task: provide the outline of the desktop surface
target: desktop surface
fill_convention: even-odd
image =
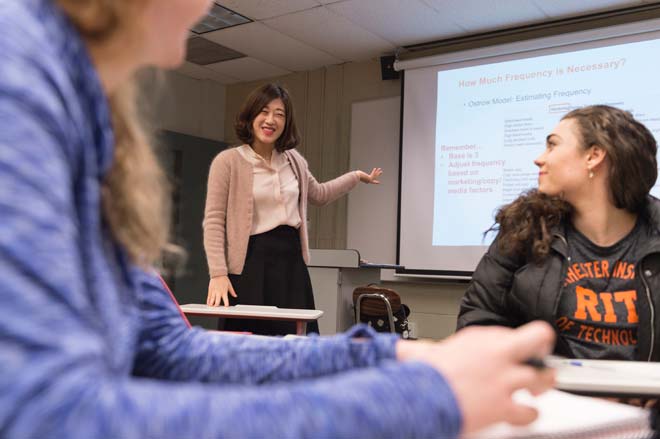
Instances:
[[[595,360],[585,360],[551,357],[546,360],[547,365],[556,369],[556,388],[565,391],[587,395],[622,397],[660,397],[660,363],[655,363],[631,361]]]
[[[297,309],[280,308],[273,306],[243,305],[238,305],[225,307],[223,306],[214,307],[203,304],[187,304],[180,306],[184,313],[194,315],[205,315],[222,317],[225,316],[239,316],[247,318],[266,319],[274,319],[308,321],[312,321],[319,318],[323,315],[323,311],[319,310]]]

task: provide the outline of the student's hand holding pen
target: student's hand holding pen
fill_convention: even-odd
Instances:
[[[463,433],[473,432],[495,422],[504,421],[514,424],[526,424],[537,418],[537,412],[534,408],[517,403],[511,397],[517,389],[527,389],[534,394],[541,393],[554,385],[554,371],[529,362],[529,358],[540,359],[552,351],[555,339],[554,330],[545,322],[533,322],[516,329],[497,327],[469,327],[438,343],[401,341],[397,345],[397,359],[404,361],[420,361],[430,364],[444,376],[453,391],[463,415]]]

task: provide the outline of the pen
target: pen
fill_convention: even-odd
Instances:
[[[595,369],[609,371],[616,370],[604,365],[594,364],[585,364],[584,362],[576,360],[570,360],[566,363],[571,366],[584,367],[590,369]]]
[[[543,370],[547,368],[548,368],[548,366],[544,360],[540,358],[530,358],[526,360],[525,359],[524,364],[532,367],[538,370]]]

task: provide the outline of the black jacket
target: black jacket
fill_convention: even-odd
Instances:
[[[568,266],[568,246],[563,227],[558,227],[553,234],[550,254],[539,264],[520,258],[507,257],[498,250],[496,239],[478,264],[462,301],[458,318],[457,330],[469,325],[499,325],[515,327],[534,320],[544,320],[554,326],[558,307]],[[640,253],[640,259],[636,264],[637,289],[639,293],[638,304],[639,321],[637,359],[641,361],[660,361],[660,318],[657,314],[660,310],[660,200],[649,197],[645,214],[651,229],[651,237],[644,243]],[[559,340],[554,353],[572,357],[570,350]]]

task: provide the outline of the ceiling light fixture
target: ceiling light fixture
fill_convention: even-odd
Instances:
[[[191,29],[196,34],[202,34],[251,22],[252,20],[237,13],[214,2],[214,5],[206,16]]]

